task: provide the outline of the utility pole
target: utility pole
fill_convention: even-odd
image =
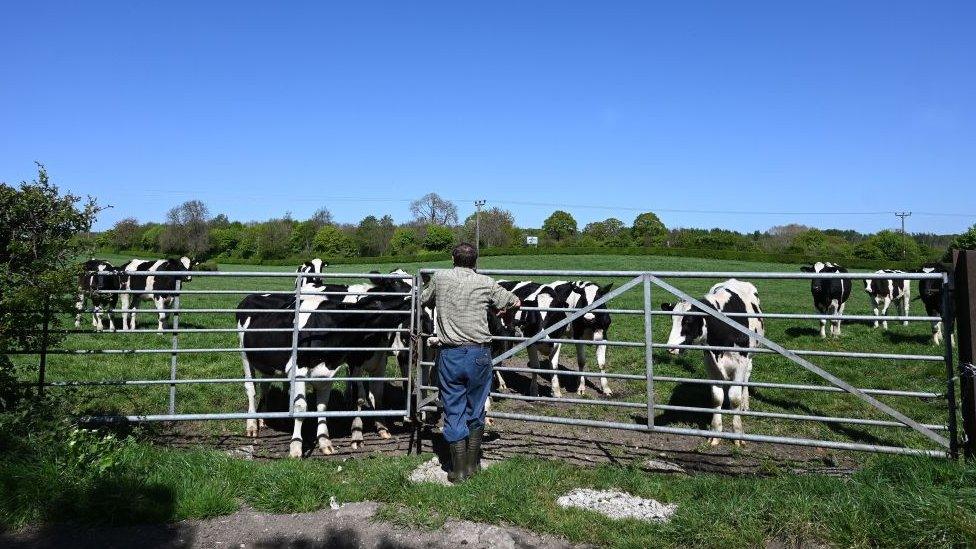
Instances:
[[[895,212],[895,215],[900,218],[901,222],[901,233],[904,237],[906,235],[905,226],[905,219],[911,216],[913,212],[907,211],[903,211],[901,212]],[[907,259],[907,248],[903,248],[903,259]]]
[[[480,218],[481,208],[485,205],[486,201],[482,199],[482,200],[475,200],[476,212],[476,234],[475,243],[476,251],[480,254]]]

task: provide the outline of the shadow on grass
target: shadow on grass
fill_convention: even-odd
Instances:
[[[750,397],[766,404],[778,407],[788,412],[819,416],[829,416],[830,414],[814,409],[803,403],[794,400],[769,396],[754,387],[750,392]],[[892,441],[880,438],[862,430],[846,426],[840,423],[822,422],[825,427],[834,433],[839,434],[854,442],[881,445],[895,445]]]
[[[669,405],[678,406],[711,408],[712,404],[710,386],[702,384],[678,383],[674,388],[668,401]],[[677,424],[694,425],[701,429],[710,428],[711,414],[703,412],[666,410],[655,417],[655,425],[666,426]],[[637,419],[635,415],[636,421],[646,421],[646,417]]]
[[[888,341],[894,344],[901,344],[906,343],[922,345],[931,344],[932,336],[928,334],[906,334],[890,331],[885,331],[884,336]],[[941,349],[941,346],[932,345],[933,348]]]

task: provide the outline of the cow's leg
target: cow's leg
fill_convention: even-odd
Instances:
[[[581,374],[585,372],[586,360],[586,352],[585,345],[581,343],[577,343],[576,348],[578,368]],[[580,376],[577,392],[578,396],[583,396],[585,394],[586,382],[586,376]]]
[[[942,321],[937,321],[932,323],[933,335],[933,343],[938,346],[942,340]]]
[[[167,302],[167,298],[164,297],[154,296],[153,300],[155,304],[158,314],[158,326],[157,331],[163,332],[166,318]]]
[[[841,326],[842,320],[838,319],[834,321],[835,336],[838,337],[841,335]],[[843,316],[846,306],[846,302],[839,304],[836,312],[837,316]]]
[[[596,360],[601,373],[600,381],[602,393],[606,396],[612,396],[612,391],[609,385],[608,380],[605,376],[606,370],[606,360],[607,346],[605,343],[597,345],[596,350]],[[605,341],[606,335],[601,329],[594,332],[594,339],[600,341]]]
[[[296,368],[295,378],[294,399],[292,403],[292,408],[295,413],[302,413],[306,412],[308,408],[307,404],[306,387],[304,379],[308,377],[308,368]],[[301,458],[303,454],[303,447],[302,432],[303,418],[297,416],[294,420],[293,434],[290,445],[290,457],[297,458]]]
[[[901,301],[902,304],[901,309],[901,315],[906,317],[909,315],[910,305],[910,299],[908,293],[906,292]],[[903,326],[908,326],[910,322],[906,319],[902,321]],[[906,284],[909,282],[905,280]]]
[[[551,366],[553,373],[551,385],[552,389],[553,397],[558,398],[562,398],[562,391],[559,382],[558,371],[559,357],[561,346],[562,345],[557,343],[552,345],[552,351],[550,357]]]
[[[134,301],[137,302],[131,294],[125,293],[120,296],[122,316],[122,330],[125,331],[135,329],[135,314],[130,312]]]
[[[873,298],[875,305],[873,309],[873,313],[876,317],[880,315],[880,311],[879,307],[880,303],[880,298]],[[873,328],[877,328],[881,325],[878,319],[875,319],[873,323]]]
[[[538,354],[538,351],[535,345],[529,345],[527,350],[529,361],[529,368],[533,370],[530,385],[529,392],[530,396],[538,396],[538,374],[535,370],[540,369]]]
[[[881,316],[886,316],[889,308],[892,302],[891,297],[885,297],[883,301],[881,312]],[[884,330],[888,330],[888,323],[886,319],[882,321],[882,325]]]
[[[730,406],[734,411],[744,411],[748,409],[748,398],[747,387],[740,385],[729,385],[728,391]],[[748,373],[751,365],[744,363],[736,364],[734,376],[735,381],[740,382],[746,382],[748,379]],[[742,419],[740,414],[733,414],[733,431],[737,434],[743,434]],[[734,446],[741,446],[745,443],[741,440],[734,440]]]
[[[368,383],[368,405],[374,411],[382,408],[385,389],[385,381],[381,380],[370,380]],[[386,352],[377,352],[367,365],[367,371],[369,376],[374,378],[383,377],[385,374],[387,363],[387,356]],[[374,416],[374,423],[378,436],[383,439],[387,439],[391,438],[388,427],[386,426],[383,418]]]
[[[321,416],[317,418],[317,439],[320,451],[325,455],[333,455],[336,451],[331,441],[327,423],[327,418]],[[322,413],[327,411],[333,383],[329,381],[313,382],[313,387],[315,394],[315,401],[316,411]],[[316,377],[333,377],[339,368],[335,370],[330,370],[326,369],[324,372],[312,374]]]
[[[244,379],[245,379],[244,386],[248,406],[247,413],[252,414],[257,414],[257,407],[255,385],[253,381],[253,375],[251,366],[246,352],[241,351]],[[250,437],[257,437],[259,431],[258,420],[251,418],[245,419],[245,436]],[[239,330],[238,334],[240,347],[244,348],[244,332]],[[243,325],[239,325],[239,329],[246,329],[251,320],[248,317]]]
[[[826,338],[826,334],[827,320],[822,318],[820,321],[820,336],[823,340]],[[830,310],[829,306],[824,308],[823,310],[820,310],[818,305],[818,312],[823,315],[828,315]]]
[[[74,324],[75,328],[80,328],[82,315],[84,306],[84,293],[79,293],[75,304],[76,312],[75,320]]]
[[[713,407],[716,411],[712,414],[711,427],[712,430],[718,432],[722,432],[723,426],[722,416],[720,412],[724,401],[725,391],[722,386],[716,385],[710,386],[712,398]],[[717,437],[710,438],[710,443],[713,447],[721,443],[721,439]]]

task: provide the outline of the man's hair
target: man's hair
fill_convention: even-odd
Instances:
[[[461,267],[474,268],[476,265],[478,254],[474,246],[468,243],[462,242],[452,249],[452,255],[455,266]]]

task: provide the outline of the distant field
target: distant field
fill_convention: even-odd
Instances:
[[[766,320],[767,336],[789,348],[803,349],[940,355],[943,349],[930,344],[930,324],[916,322],[906,327],[892,322],[888,333],[864,323],[844,323],[842,338],[820,340],[816,321],[778,320]],[[517,269],[740,271],[799,271],[796,265],[688,258],[588,255],[584,256],[490,257],[482,259],[482,268]],[[810,357],[811,361],[858,387],[943,392],[945,388],[945,366],[939,362],[870,360]],[[117,356],[50,356],[48,364],[48,380],[168,379],[170,354]],[[890,429],[746,417],[746,432],[925,447],[924,439],[907,429]],[[770,389],[753,389],[751,409],[757,411],[886,419],[850,395]],[[148,414],[166,412],[168,385],[145,387],[77,389],[85,410]],[[237,384],[178,386],[178,412],[199,413],[244,411],[246,403],[241,385]],[[765,312],[814,313],[808,281],[756,280]],[[519,409],[530,413],[643,422],[642,411],[598,406],[496,401],[495,410]],[[64,343],[65,348],[80,349],[171,348],[169,334],[73,334]],[[242,372],[238,353],[179,355],[179,378],[239,377]],[[775,355],[756,355],[752,381],[822,384],[819,378]],[[291,289],[294,283],[286,278],[211,278],[199,275],[186,285],[187,289],[249,289],[257,291]],[[706,377],[700,351],[673,357],[662,350],[654,353],[655,371],[659,376]],[[659,382],[654,385],[657,402],[708,407],[707,386]],[[917,420],[941,425],[946,422],[945,401],[885,397],[881,399]],[[644,373],[643,349],[609,348],[609,372]],[[616,314],[609,335],[612,340],[641,341],[643,336],[642,317]],[[235,333],[179,335],[180,347],[237,347]],[[235,327],[232,314],[181,314],[180,327]],[[242,296],[185,295],[182,299],[184,308],[233,308]],[[617,399],[642,403],[645,392],[643,383],[610,380]],[[658,423],[679,426],[700,426],[707,416],[658,413]],[[869,300],[857,281],[846,311],[850,314],[872,314]],[[700,297],[716,280],[671,280],[678,287]],[[610,303],[615,308],[641,308],[640,286]],[[343,265],[328,269],[337,272],[389,271],[398,265]],[[665,342],[670,326],[670,318],[654,317],[654,342]],[[221,264],[221,271],[287,271],[293,268]],[[243,422],[209,423],[207,428],[235,432],[243,430]],[[564,347],[561,364],[576,369],[575,349]],[[139,315],[140,328],[155,327],[155,315]],[[675,299],[656,288],[653,304]],[[921,301],[912,301],[912,314],[925,315]],[[602,398],[592,385],[586,396],[596,402]],[[413,273],[421,264],[405,264],[397,266]],[[587,369],[597,368],[591,348]],[[564,385],[575,389],[575,379],[565,378]],[[104,256],[119,265],[127,258]],[[447,262],[423,264],[443,268]],[[36,361],[35,357],[17,357],[23,361]],[[730,428],[732,418],[727,415],[726,428]],[[91,327],[88,317],[81,326]],[[518,378],[509,386],[521,386]],[[526,363],[524,352],[517,361]],[[544,381],[543,395],[549,390]]]

